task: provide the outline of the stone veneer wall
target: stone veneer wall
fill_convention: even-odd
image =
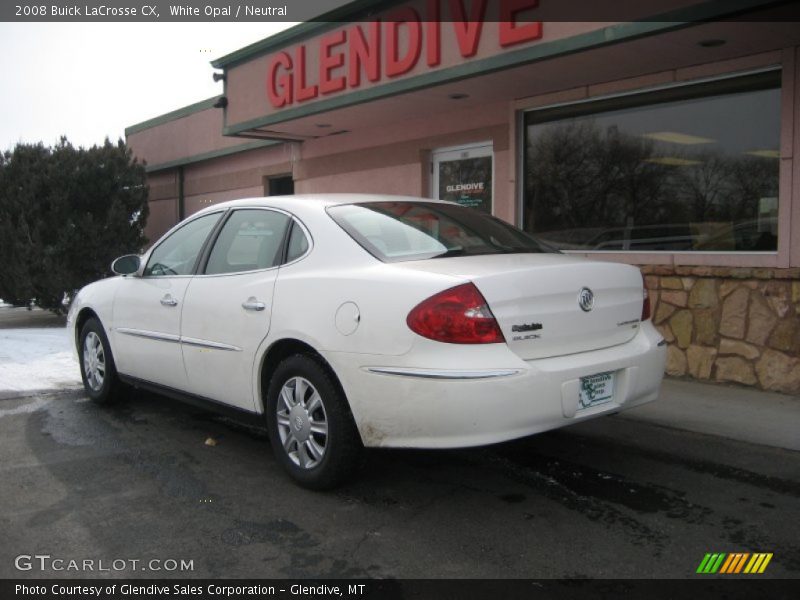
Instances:
[[[666,373],[676,376],[688,375],[698,379],[757,386],[763,389],[795,394],[800,393],[800,269],[640,266],[651,301],[653,322],[668,342]]]

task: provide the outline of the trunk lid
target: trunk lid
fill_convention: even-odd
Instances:
[[[643,295],[641,274],[637,268],[630,265],[593,261],[578,257],[558,254],[508,254],[447,258],[395,263],[399,267],[461,277],[474,283],[482,293],[499,324],[510,349],[524,360],[556,356],[588,351],[621,344],[631,340],[638,330],[641,315]],[[593,304],[590,310],[581,309],[578,298],[584,288],[591,290]]]

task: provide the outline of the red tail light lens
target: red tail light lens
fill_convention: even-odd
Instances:
[[[407,318],[407,324],[411,330],[423,337],[442,342],[460,344],[475,344],[504,343],[505,339],[496,320],[483,296],[474,284],[468,283],[441,292],[425,300],[412,309]]]
[[[651,318],[651,308],[649,296],[647,289],[643,287],[643,303],[642,308],[641,321],[643,322]]]

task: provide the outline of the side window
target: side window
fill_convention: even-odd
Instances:
[[[290,262],[302,256],[309,249],[309,243],[305,234],[299,225],[293,222],[289,240],[286,262]]]
[[[174,232],[155,248],[151,254],[144,272],[144,276],[164,276],[187,275],[192,274],[196,260],[208,235],[220,217],[220,213],[214,213],[200,217],[189,222]]]
[[[210,255],[205,274],[221,274],[248,271],[276,266],[280,262],[284,238],[290,218],[284,214],[269,210],[246,209],[234,211],[223,227]]]

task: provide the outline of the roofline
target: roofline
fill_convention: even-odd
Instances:
[[[405,0],[356,0],[327,12],[309,21],[304,22],[240,49],[211,61],[212,68],[228,68],[287,45],[313,36],[349,21],[354,21],[359,16],[368,16],[377,10],[387,8]]]
[[[125,128],[125,135],[128,136],[165,123],[183,118],[210,108],[214,108],[214,104],[218,101],[219,95],[200,101],[138,123]]]
[[[283,206],[297,204],[307,204],[311,202],[327,207],[373,203],[404,202],[412,202],[453,205],[458,203],[450,201],[405,195],[358,193],[343,192],[345,193],[312,193],[275,196],[253,196],[224,201],[205,208],[201,212],[228,207],[257,206],[266,205]]]
[[[284,142],[273,140],[260,140],[214,150],[213,150],[190,156],[151,165],[145,165],[145,172],[152,173],[208,160],[227,156],[239,153],[282,144]]]
[[[358,17],[368,17],[379,11],[400,3],[406,0],[355,0],[349,3],[302,23],[216,59],[211,62],[212,67],[219,69],[229,68],[342,25],[347,22],[358,20]],[[660,14],[638,19],[637,22],[682,22],[687,25],[726,18],[749,11],[787,3],[787,0],[730,0],[726,3],[715,0],[699,0],[696,4],[667,10]]]

